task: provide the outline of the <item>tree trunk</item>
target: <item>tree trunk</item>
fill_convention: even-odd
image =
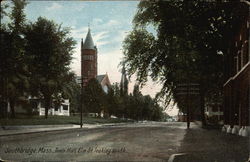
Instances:
[[[45,96],[44,100],[45,98],[45,119],[49,118],[48,117],[48,111],[51,105],[51,95],[47,95],[49,96]]]
[[[201,87],[200,94],[200,111],[201,115],[202,127],[205,127],[207,125],[205,117],[205,96],[204,91]]]
[[[15,99],[11,99],[9,100],[11,113],[11,118],[15,118]]]

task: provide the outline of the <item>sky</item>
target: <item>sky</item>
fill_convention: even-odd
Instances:
[[[80,75],[80,45],[81,39],[85,40],[88,28],[89,25],[94,42],[98,49],[98,75],[107,73],[111,82],[111,83],[120,82],[121,78],[121,68],[119,64],[123,56],[122,51],[122,42],[128,32],[132,30],[132,20],[137,11],[137,5],[140,1],[27,1],[29,2],[25,9],[26,19],[33,22],[36,21],[39,16],[44,17],[48,19],[53,20],[58,24],[62,24],[63,27],[71,27],[71,35],[77,42],[76,48],[75,48],[71,65],[71,69],[78,75]],[[148,83],[141,90],[144,95],[149,95],[153,98],[156,93],[160,91],[161,85],[154,83],[149,79]],[[129,84],[129,92],[132,92],[135,81],[135,77],[132,77],[131,81]],[[174,116],[177,112],[175,109],[168,113]]]

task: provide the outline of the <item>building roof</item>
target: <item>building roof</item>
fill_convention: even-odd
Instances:
[[[101,83],[103,79],[104,79],[106,75],[105,74],[103,75],[97,75],[96,79],[97,79],[99,83]]]
[[[91,35],[90,29],[89,27],[87,35],[85,39],[85,41],[83,45],[83,49],[91,49],[95,50],[95,46]]]
[[[103,86],[107,85],[105,86],[111,86],[111,84],[109,78],[107,74],[103,74],[105,75],[98,75],[96,78],[101,85]]]

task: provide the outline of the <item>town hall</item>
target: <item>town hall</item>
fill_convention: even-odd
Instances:
[[[98,60],[97,62],[98,56],[98,51],[96,46],[93,41],[90,28],[88,28],[88,32],[86,36],[84,43],[82,38],[81,43],[81,60],[82,64],[81,65],[81,74],[83,77],[83,81],[82,86],[85,87],[90,79],[95,78],[96,78],[101,85],[105,93],[108,93],[108,87],[111,86],[109,78],[107,74],[107,73],[102,75],[98,75]]]

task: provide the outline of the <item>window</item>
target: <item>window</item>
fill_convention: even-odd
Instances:
[[[93,55],[83,55],[83,59],[86,60],[94,60],[94,59]]]
[[[57,110],[61,107],[60,106],[59,104],[55,104],[55,111],[59,111]]]
[[[63,105],[63,110],[68,110],[68,105]]]
[[[44,108],[45,108],[45,101],[43,100],[41,100],[41,107]]]
[[[38,103],[36,101],[32,100],[30,102],[32,109],[37,109],[38,107]]]
[[[236,55],[234,58],[234,73],[237,73],[238,71],[238,57]]]
[[[212,106],[212,111],[215,112],[219,111],[218,110],[218,107],[215,105]]]

